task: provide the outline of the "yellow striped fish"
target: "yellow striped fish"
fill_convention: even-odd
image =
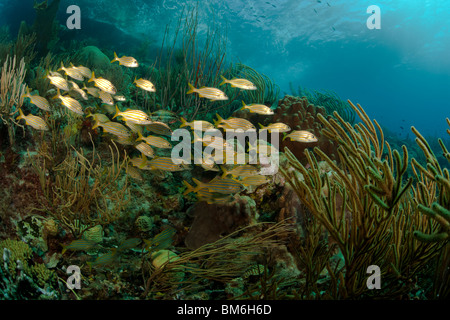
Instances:
[[[213,157],[206,158],[206,159],[202,156],[201,155],[198,157],[194,157],[194,164],[198,164],[204,169],[207,171],[221,171],[215,162]]]
[[[63,254],[68,250],[77,251],[82,251],[91,249],[98,245],[97,244],[97,243],[93,241],[81,239],[77,240],[75,240],[71,242],[71,243],[67,245],[63,245],[62,255]]]
[[[147,125],[152,123],[149,116],[143,111],[139,110],[134,110],[128,109],[122,113],[119,109],[117,105],[116,106],[116,112],[114,116],[113,115],[113,119],[119,116],[123,117],[126,121],[134,123],[140,125]]]
[[[254,176],[258,174],[258,170],[255,166],[251,165],[238,165],[232,168],[233,169],[228,170],[223,166],[221,166],[222,171],[223,173],[221,178],[225,178],[227,175],[231,175],[235,177],[249,177]]]
[[[71,90],[72,90],[78,93],[84,100],[88,100],[88,96],[87,96],[86,92],[85,92],[79,88],[79,86],[73,81],[69,81],[69,82],[71,86]]]
[[[35,105],[39,108],[45,111],[50,111],[50,105],[47,99],[38,95],[31,95],[28,86],[27,88],[27,92],[24,96],[30,99],[30,102]]]
[[[241,118],[233,118],[223,119],[220,115],[216,114],[218,118],[218,120],[213,122],[217,128],[231,129],[234,130],[241,129],[245,131],[248,130],[256,130],[255,126],[252,123],[245,119]]]
[[[210,123],[207,121],[199,120],[195,120],[191,122],[187,122],[184,118],[180,118],[181,122],[180,128],[188,126],[192,129],[194,130],[194,128],[200,128],[201,131],[206,131],[212,129],[214,129],[214,125]]]
[[[81,65],[76,67],[71,63],[71,68],[78,71],[83,77],[89,79],[91,76],[92,72],[89,68],[82,66]]]
[[[76,69],[72,68],[65,68],[63,64],[63,62],[61,62],[61,67],[57,70],[59,71],[63,70],[68,76],[76,80],[83,81],[84,79],[84,78],[80,71]]]
[[[103,91],[99,91],[99,97],[102,101],[102,103],[113,106],[114,104],[114,100],[111,94],[108,93]]]
[[[192,84],[188,83],[189,87],[189,91],[186,92],[186,94],[198,93],[200,98],[206,98],[213,101],[224,100],[228,100],[228,98],[224,92],[216,88],[208,87],[202,87],[198,89],[193,86]]]
[[[70,97],[66,96],[66,97],[61,95],[59,88],[57,90],[57,95],[53,98],[59,98],[62,102],[62,104],[68,108],[70,110],[78,114],[82,115],[84,114],[83,109],[80,103],[76,100]]]
[[[137,87],[138,87],[146,91],[152,92],[156,92],[156,89],[154,85],[149,80],[141,79],[143,78],[137,79],[135,78],[134,82],[132,83],[135,83]]]
[[[170,127],[166,124],[162,122],[159,122],[155,121],[145,126],[147,130],[151,131],[157,134],[169,136],[172,134],[172,131]]]
[[[163,122],[167,124],[172,124],[180,120],[176,113],[169,110],[165,110],[161,109],[155,111],[151,113],[150,117],[152,121],[159,122]]]
[[[197,141],[202,141],[204,146],[208,146],[209,147],[218,149],[221,148],[225,152],[229,151],[234,152],[235,150],[235,145],[238,149],[238,151],[243,151],[244,149],[241,145],[240,143],[236,143],[231,140],[226,140],[219,136],[209,135],[210,134],[205,134],[202,139],[201,139]],[[194,131],[194,133],[194,140],[196,137],[195,138],[196,135]],[[197,135],[197,139],[199,138]]]
[[[204,183],[194,178],[193,177],[193,181],[197,184],[193,189],[189,189],[184,192],[184,195],[193,192],[197,192],[202,189],[207,189],[212,192],[224,194],[234,194],[239,192],[243,190],[243,185],[239,182],[232,179],[228,179],[217,176],[212,180],[208,183]]]
[[[59,89],[66,91],[69,91],[69,85],[66,79],[62,78],[63,77],[47,75],[47,78],[50,79],[50,83]]]
[[[141,126],[135,123],[129,121],[125,121],[125,124],[132,132],[139,133],[143,134],[143,126]]]
[[[126,173],[134,179],[138,180],[139,181],[143,181],[143,179],[139,171],[136,167],[128,165],[126,169]]]
[[[97,87],[101,90],[110,94],[114,95],[118,92],[117,91],[113,84],[108,80],[100,77],[98,78],[95,77],[95,73],[93,72],[92,71],[92,75],[88,82],[94,82],[96,87]]]
[[[248,109],[251,113],[255,113],[263,115],[273,115],[274,113],[274,111],[272,109],[265,105],[261,104],[256,104],[246,105],[242,100],[243,107],[240,109],[243,110]]]
[[[37,130],[47,131],[50,129],[49,128],[46,123],[43,119],[37,116],[30,114],[26,116],[23,113],[21,109],[19,109],[19,116],[15,119],[19,121],[19,120],[24,119],[26,124],[31,126],[32,127]]]
[[[99,98],[99,95],[100,89],[92,87],[86,87],[84,84],[83,90],[86,90],[86,92],[96,98]]]
[[[151,147],[151,146],[144,142],[143,142],[139,144],[134,147],[141,152],[143,154],[148,157],[153,158],[155,155],[154,151]]]
[[[171,171],[169,172],[181,171],[187,169],[181,164],[175,164],[170,157],[155,157],[155,158],[149,161],[148,162],[142,169],[154,170]]]
[[[212,192],[207,189],[201,189],[196,195],[199,201],[203,201],[209,204],[218,204],[222,205],[231,202],[235,199],[233,195],[231,194],[224,194]]]
[[[150,240],[144,239],[144,241],[146,244],[146,249],[149,251],[153,251],[165,249],[169,247],[173,242],[173,238],[176,233],[176,229],[172,227],[169,227],[164,230],[156,235],[151,239]]]
[[[145,155],[141,154],[141,157],[135,157],[131,159],[130,160],[133,166],[140,168],[144,168],[147,163],[147,157],[146,159]]]
[[[273,123],[266,126],[261,125],[263,124],[259,124],[260,128],[260,130],[267,130],[271,133],[273,131],[277,131],[281,133],[291,131],[291,128],[287,125],[283,123]]]
[[[123,136],[114,136],[113,139],[115,141],[122,145],[136,146],[135,140],[133,136],[134,135],[131,135],[127,137]]]
[[[107,264],[113,263],[118,257],[117,252],[117,248],[111,248],[109,252],[98,257],[97,258],[95,261],[91,262],[87,262],[87,263],[90,268],[93,266],[101,266]]]
[[[196,195],[199,201],[203,201],[208,203],[209,204],[224,204],[230,202],[234,200],[234,196],[230,194],[224,194],[210,191],[209,189],[205,188],[204,188],[197,191]],[[193,190],[195,188],[194,187],[184,180],[183,183],[187,188],[187,189],[184,194],[186,194],[190,192],[189,190]]]
[[[267,176],[259,175],[253,175],[255,176],[250,176],[243,178],[240,180],[233,178],[236,181],[242,184],[247,187],[248,186],[258,186],[269,182],[269,178]]]
[[[125,240],[120,243],[116,251],[120,253],[126,250],[132,249],[136,247],[142,243],[142,240],[139,238],[130,238]]]
[[[148,144],[155,147],[168,149],[172,148],[172,147],[171,143],[163,138],[155,136],[150,135],[150,136],[145,137],[140,133],[138,133],[138,139],[137,137],[136,141],[141,141],[143,140]]]
[[[231,85],[231,87],[234,87],[246,90],[256,90],[257,88],[251,81],[244,79],[240,79],[234,78],[230,80],[228,80],[223,76],[221,75],[222,80],[224,80],[219,84],[222,85],[227,83]]]
[[[102,123],[103,122],[108,122],[111,120],[104,114],[98,113],[92,114],[89,110],[87,116],[88,117],[92,117],[94,121],[98,121]]]
[[[138,62],[135,58],[126,56],[122,56],[120,59],[117,55],[115,51],[114,53],[114,59],[110,62],[112,63],[116,61],[119,61],[119,65],[122,65],[127,67],[134,68],[139,66]]]
[[[49,70],[51,71],[48,71],[48,74],[54,77],[58,77],[63,78],[65,77],[58,72],[54,71]]]
[[[283,141],[287,138],[290,138],[292,142],[293,141],[302,142],[306,143],[317,142],[318,140],[316,136],[312,133],[304,130],[295,130],[297,131],[293,131],[289,134],[284,136]]]
[[[119,123],[115,122],[106,122],[102,123],[98,121],[97,120],[92,128],[93,129],[94,129],[98,127],[102,127],[104,132],[107,132],[113,134],[113,135],[125,138],[132,136],[132,134],[126,127]]]

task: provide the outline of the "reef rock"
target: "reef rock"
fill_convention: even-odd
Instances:
[[[86,46],[77,52],[74,58],[75,64],[80,64],[93,70],[97,69],[108,70],[111,66],[110,60],[101,50],[94,46]]]
[[[256,205],[254,200],[246,196],[236,196],[236,200],[227,204],[209,204],[205,202],[198,202],[189,209],[189,213],[193,213],[194,221],[185,239],[186,246],[191,249],[196,249],[204,244],[211,243],[232,232],[241,227],[255,223],[258,215],[256,211]]]

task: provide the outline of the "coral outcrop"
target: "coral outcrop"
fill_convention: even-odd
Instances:
[[[244,196],[237,196],[236,200],[230,203],[224,204],[208,204],[205,202],[196,202],[189,210],[194,217],[194,221],[186,237],[185,241],[187,248],[195,249],[205,244],[214,242],[215,241],[239,228],[256,222],[257,216],[255,203],[250,197]]]

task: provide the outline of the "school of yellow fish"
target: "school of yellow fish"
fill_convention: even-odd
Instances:
[[[203,146],[222,147],[225,154],[215,153],[209,157],[194,155],[194,164],[200,166],[205,170],[223,172],[207,183],[194,179],[195,187],[186,181],[182,181],[186,187],[185,195],[193,191],[199,200],[209,203],[223,203],[233,200],[234,195],[247,187],[258,186],[268,182],[267,176],[260,174],[257,165],[239,164],[234,160],[237,151],[243,152],[247,163],[249,159],[246,148],[236,140],[226,140],[214,135],[208,135],[205,131],[214,129],[231,130],[256,130],[255,126],[246,119],[231,117],[224,120],[219,114],[213,124],[203,120],[188,121],[167,110],[158,110],[151,114],[135,109],[120,110],[115,101],[126,101],[125,97],[119,93],[112,82],[96,75],[88,67],[71,65],[66,68],[61,62],[61,67],[56,71],[48,71],[46,76],[58,92],[53,98],[60,101],[62,105],[72,112],[81,116],[92,117],[94,122],[93,129],[101,128],[104,134],[110,134],[115,141],[121,144],[133,146],[141,154],[130,159],[130,165],[126,172],[135,179],[142,180],[139,170],[147,170],[171,172],[192,169],[188,164],[174,163],[171,157],[157,156],[155,149],[169,149],[173,147],[168,138],[173,133],[169,125],[177,121],[181,121],[179,128],[188,127],[192,129],[193,143],[201,141]],[[267,126],[260,125],[260,130],[277,131],[284,134],[284,139],[306,143],[316,142],[317,138],[310,132],[302,130],[292,131],[290,127],[283,123],[272,123]],[[210,87],[195,88],[191,83],[186,94],[197,94],[201,97],[213,101],[229,99],[221,89]],[[25,115],[20,108],[17,120],[25,119],[25,124],[37,130],[48,131],[49,127],[43,118],[31,114]],[[106,113],[114,114],[111,119],[104,113],[85,113],[82,103],[76,97],[86,101],[90,99],[100,100]],[[33,105],[46,112],[51,112],[52,104],[45,98],[38,95],[32,95],[28,86],[25,96]],[[222,76],[221,86],[228,84],[233,88],[244,90],[258,90],[251,81],[244,79],[227,79]],[[247,110],[252,113],[269,116],[275,114],[271,108],[262,104],[248,104],[243,103],[242,110]],[[110,61],[129,68],[135,68],[140,65],[135,58],[126,56],[119,58],[114,51],[114,59]],[[150,80],[140,78],[133,81],[137,87],[148,92],[156,92],[156,87]],[[278,150],[265,141],[258,140],[255,145],[248,145],[252,148],[263,145],[268,148],[269,154]],[[217,166],[225,162],[231,151],[234,164],[230,169],[229,165]],[[82,88],[74,81],[83,82]],[[117,118],[123,122],[111,121]],[[60,72],[64,71],[64,77]]]

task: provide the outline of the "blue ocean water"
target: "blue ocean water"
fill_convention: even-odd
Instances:
[[[335,91],[342,99],[361,104],[372,118],[376,118],[382,125],[404,136],[411,136],[409,128],[412,124],[426,135],[445,137],[446,119],[450,114],[450,33],[447,15],[450,10],[450,1],[442,0],[425,1],[421,0],[372,1],[350,0],[248,0],[210,0],[199,2],[199,33],[205,32],[208,26],[214,25],[226,31],[228,60],[237,60],[271,77],[281,88],[281,93],[291,94],[290,83],[294,88],[301,86],[310,89]],[[103,44],[124,52],[144,40],[150,42],[154,51],[160,46],[166,25],[175,23],[184,9],[196,5],[196,0],[181,1],[169,0],[146,1],[142,0],[125,1],[111,0],[62,0],[58,17],[62,25],[69,16],[63,9],[73,4],[80,6],[82,13],[82,29],[72,31],[78,35],[95,38]],[[22,19],[32,24],[34,17],[31,0],[14,1],[2,0],[0,4],[0,21],[11,26],[12,33]],[[366,23],[368,18],[367,7],[377,5],[381,11],[381,29],[368,30]]]

